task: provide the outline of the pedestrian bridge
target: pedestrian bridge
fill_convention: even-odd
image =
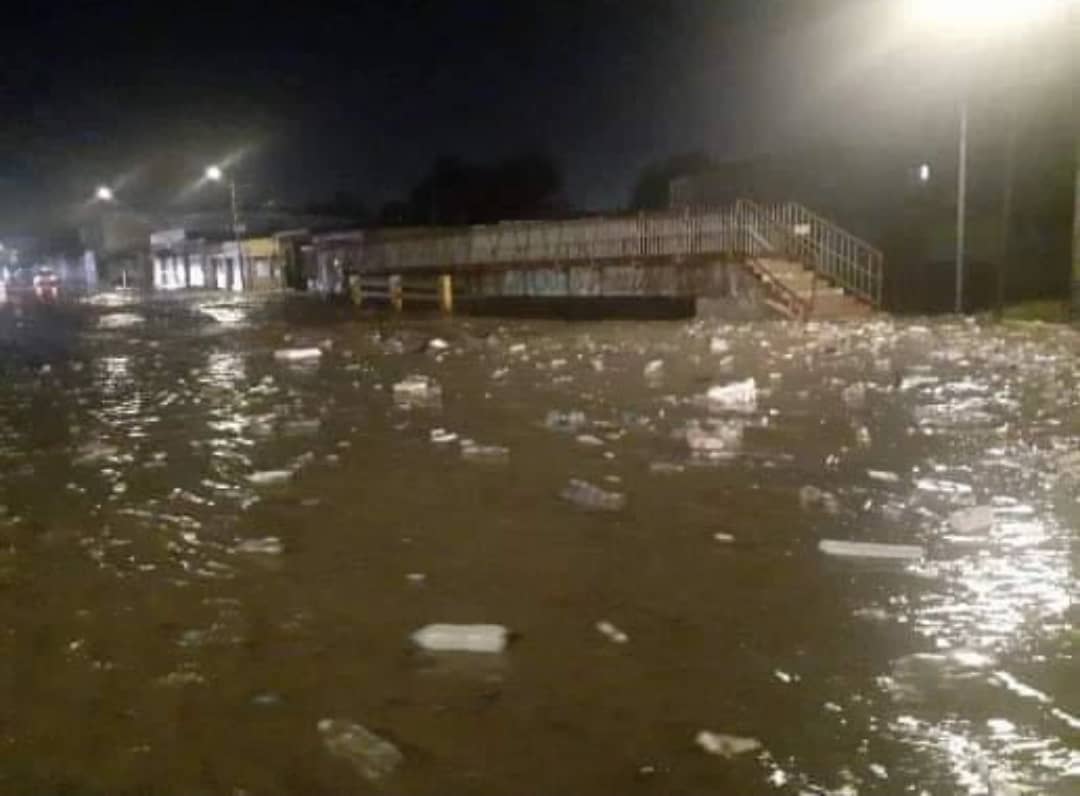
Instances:
[[[878,249],[796,203],[765,206],[741,199],[729,207],[686,208],[618,216],[439,228],[379,229],[320,237],[315,245],[321,282],[361,298],[388,299],[397,305],[426,300],[451,304],[455,297],[708,297],[732,291],[737,277],[754,286],[768,305],[789,318],[840,317],[866,314],[881,306],[883,258]]]

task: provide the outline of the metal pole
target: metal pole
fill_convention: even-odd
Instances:
[[[1075,174],[1072,246],[1070,315],[1074,321],[1080,318],[1080,117],[1080,104],[1074,104],[1071,121],[1075,138],[1074,166]],[[1080,54],[1077,50],[1077,45],[1080,41],[1080,4],[1073,3],[1069,21],[1070,29],[1070,38],[1073,43],[1071,50],[1072,57],[1071,70],[1073,86],[1080,75]]]
[[[1006,283],[1008,267],[1012,210],[1016,136],[1016,114],[1014,109],[1009,115],[1007,122],[1009,126],[1007,137],[1001,219],[1000,246],[1001,246],[996,284],[996,314],[999,319],[1003,316],[1006,291]]]
[[[968,114],[966,86],[961,98],[960,111],[960,126],[958,164],[956,239],[956,275],[955,298],[955,312],[960,315],[963,311],[963,287],[965,243],[966,187]]]
[[[238,272],[240,275],[242,288],[246,285],[250,289],[250,280],[248,276],[245,272],[245,267],[242,246],[240,239],[240,229],[237,196],[236,182],[234,178],[230,177],[229,183],[230,191],[230,202],[232,221],[232,230],[237,253],[238,263]]]

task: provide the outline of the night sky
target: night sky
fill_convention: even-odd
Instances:
[[[469,2],[398,2],[383,3],[52,3],[7,12],[0,94],[5,119],[0,130],[0,236],[77,207],[99,182],[111,183],[131,206],[160,207],[196,202],[190,186],[210,160],[234,161],[247,195],[292,206],[348,191],[373,208],[408,191],[440,154],[484,161],[527,151],[549,152],[564,173],[567,197],[579,209],[623,206],[638,170],[650,159],[701,148],[724,160],[826,140],[915,144],[944,137],[955,123],[956,72],[926,53],[927,43],[892,24],[883,2],[737,0]]]

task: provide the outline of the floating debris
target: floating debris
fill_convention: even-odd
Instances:
[[[578,443],[590,446],[605,446],[605,441],[593,435],[587,434],[582,434],[575,437]]]
[[[395,400],[401,403],[421,403],[436,402],[441,399],[442,392],[441,387],[434,379],[424,375],[414,374],[393,385],[393,393]]]
[[[891,471],[887,471],[868,469],[867,474],[870,479],[884,483],[896,484],[901,482],[899,475]]]
[[[463,459],[470,461],[484,463],[503,464],[509,461],[510,455],[509,448],[496,445],[482,445],[469,440],[461,440],[461,454]]]
[[[278,470],[255,471],[247,476],[247,480],[251,483],[257,486],[269,486],[284,483],[293,477],[293,470],[278,469]]]
[[[244,540],[240,542],[233,548],[233,552],[241,554],[266,555],[279,555],[283,552],[284,547],[280,539],[276,537],[268,537]]]
[[[506,649],[509,633],[504,626],[493,624],[457,624],[437,623],[428,625],[414,632],[411,637],[414,643],[425,650],[436,652],[500,653]]]
[[[643,375],[648,380],[656,380],[663,376],[664,368],[664,361],[661,359],[656,359],[648,362],[643,369]]]
[[[619,644],[626,644],[629,640],[629,636],[609,621],[604,620],[597,622],[596,627],[597,631],[614,643]]]
[[[404,761],[404,756],[395,745],[360,725],[344,719],[335,719],[325,718],[318,721],[317,728],[328,751],[335,756],[348,760],[363,777],[370,781],[379,781],[392,774]]]
[[[627,503],[625,494],[603,489],[580,479],[571,479],[569,483],[560,493],[560,497],[565,500],[588,510],[614,512],[624,509]]]
[[[279,349],[274,352],[274,358],[279,361],[284,362],[312,362],[320,359],[323,353],[321,349],[316,347],[305,347],[301,348]]]
[[[743,425],[740,421],[722,423],[714,421],[705,426],[694,424],[688,426],[685,436],[688,447],[694,452],[710,456],[733,455],[741,446],[743,438]]]
[[[846,387],[841,394],[842,399],[847,406],[854,409],[860,409],[865,406],[867,395],[867,389],[865,384],[861,382],[856,382]]]
[[[838,500],[835,495],[812,485],[804,485],[799,492],[799,498],[800,506],[804,509],[819,508],[830,514],[838,514],[840,511],[840,505]]]
[[[763,749],[760,741],[754,738],[719,733],[703,730],[695,736],[695,743],[706,752],[728,759]]]
[[[992,529],[994,521],[994,511],[992,506],[984,505],[957,510],[951,513],[948,519],[950,527],[959,534],[973,534],[984,533]]]
[[[923,547],[916,545],[890,544],[833,540],[826,539],[819,542],[819,551],[832,556],[871,559],[896,560],[918,560],[925,557],[925,551]]]
[[[458,435],[454,433],[441,428],[435,428],[430,431],[430,442],[437,444],[445,444],[454,442],[458,439]]]
[[[706,397],[711,408],[716,409],[735,411],[752,411],[756,409],[757,395],[756,381],[751,378],[746,380],[709,388]]]
[[[585,426],[587,421],[585,413],[579,410],[573,410],[565,412],[561,412],[557,410],[550,410],[545,419],[545,426],[552,430],[563,432],[575,432]]]

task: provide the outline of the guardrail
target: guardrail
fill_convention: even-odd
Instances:
[[[382,231],[372,229],[352,245],[351,266],[358,274],[405,274],[413,270],[447,274],[475,268],[519,267],[542,263],[553,265],[662,258],[676,261],[701,256],[760,257],[768,255],[793,259],[873,305],[881,303],[882,254],[876,249],[795,203],[764,208],[744,199],[729,207],[685,208],[614,217],[530,222],[514,222],[453,228]]]
[[[799,204],[790,202],[763,208],[767,215],[792,234],[787,246],[787,253],[830,281],[874,306],[880,306],[883,286],[883,255],[880,250]]]

